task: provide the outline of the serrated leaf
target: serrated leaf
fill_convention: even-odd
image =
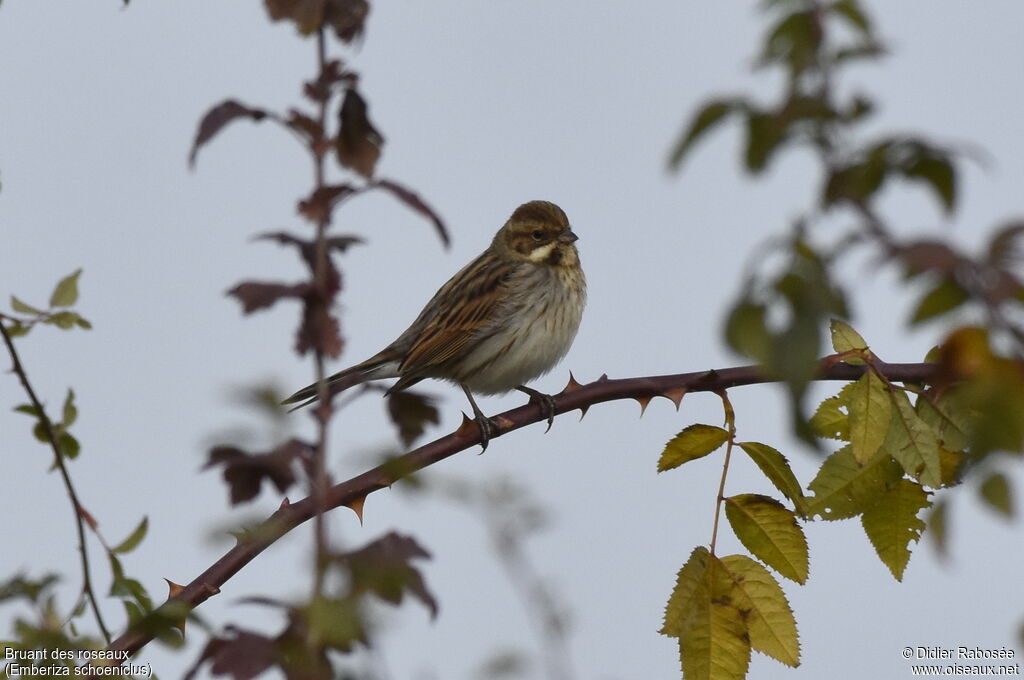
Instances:
[[[706,133],[722,122],[726,116],[738,108],[742,107],[742,102],[734,100],[716,100],[708,103],[698,112],[690,124],[685,134],[681,136],[671,154],[669,161],[669,167],[674,170],[678,168],[695,143]]]
[[[796,621],[782,588],[770,572],[757,562],[744,555],[728,555],[720,560],[734,584],[731,596],[733,603],[744,615],[752,648],[792,667],[799,666],[800,650]]]
[[[729,435],[727,431],[719,427],[702,424],[694,424],[686,428],[668,442],[658,462],[658,471],[661,472],[675,468],[685,463],[705,456],[717,449],[728,440]]]
[[[1014,512],[1010,483],[1003,473],[993,473],[986,478],[979,488],[980,497],[985,501],[987,505],[997,512],[1009,518],[1013,518]]]
[[[74,391],[69,388],[69,389],[64,402],[62,412],[62,426],[66,428],[70,427],[75,421],[77,419],[78,413],[76,406],[74,404]]]
[[[794,503],[798,510],[802,510],[805,500],[802,488],[795,476],[786,458],[778,451],[772,447],[758,442],[744,442],[738,444],[747,454],[759,468],[762,472],[783,495]]]
[[[900,479],[888,491],[881,495],[875,505],[865,511],[862,516],[862,526],[881,560],[890,570],[896,580],[901,580],[910,556],[910,541],[917,542],[926,524],[916,516],[919,512],[930,505],[927,492],[918,483],[905,479]]]
[[[938,284],[922,297],[911,316],[910,325],[915,325],[950,312],[968,300],[970,296],[953,278],[944,278]]]
[[[749,664],[751,648],[745,620],[739,609],[734,605],[730,596],[733,586],[732,581],[722,564],[713,556],[709,556],[708,567],[693,599],[693,611],[680,638],[680,651],[683,674],[687,680],[741,680],[745,677]]]
[[[960,403],[955,394],[948,391],[941,396],[937,396],[929,392],[918,396],[915,405],[915,410],[920,418],[938,435],[940,441],[946,448],[959,451],[965,449],[970,441],[968,433],[971,429],[971,417],[966,405]]]
[[[838,396],[832,396],[823,400],[814,414],[810,419],[809,424],[816,435],[820,437],[846,441],[850,440],[848,414],[840,409],[846,406],[844,399]]]
[[[43,313],[42,311],[25,303],[15,296],[11,294],[10,302],[12,309],[16,312],[38,316]]]
[[[863,464],[871,460],[886,439],[891,417],[892,406],[890,396],[885,384],[873,371],[869,370],[861,378],[845,387],[840,394],[845,400],[849,414],[850,441],[853,454],[857,461]]]
[[[833,349],[837,353],[841,353],[858,350],[867,350],[868,346],[863,337],[848,324],[838,319],[832,319],[830,325],[830,330]],[[854,363],[848,360],[848,363]]]
[[[808,551],[806,539],[797,521],[795,514],[776,500],[766,496],[754,494],[743,494],[725,499],[727,517],[735,533],[746,548],[758,558],[787,578],[801,584],[806,581],[808,574]]]
[[[694,599],[703,582],[710,558],[710,554],[706,547],[700,546],[692,551],[686,563],[680,569],[677,575],[676,584],[666,606],[661,634],[672,637],[680,637],[684,633],[688,619],[692,614],[694,606]]]
[[[928,424],[917,415],[904,391],[897,391],[891,395],[894,406],[890,426],[882,449],[900,463],[907,474],[929,487],[938,488],[942,483],[938,437]]]
[[[144,539],[148,530],[148,517],[144,516],[139,524],[126,539],[116,546],[111,549],[113,553],[121,554],[125,554],[134,550]]]
[[[62,279],[57,285],[51,295],[50,302],[50,307],[68,307],[74,304],[78,298],[78,279],[83,269],[79,269]]]
[[[827,458],[809,487],[815,494],[807,500],[808,515],[817,515],[826,520],[846,519],[860,514],[873,504],[878,496],[903,475],[902,467],[886,454],[880,453],[865,466],[856,461],[849,446],[844,446]]]

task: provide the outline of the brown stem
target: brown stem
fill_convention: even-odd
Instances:
[[[644,399],[678,394],[681,389],[690,392],[714,392],[738,386],[776,382],[755,365],[700,372],[610,380],[605,376],[580,387],[573,380],[568,388],[554,398],[554,413],[561,414],[606,402],[627,399]],[[292,504],[285,504],[216,562],[189,583],[172,600],[194,608],[218,592],[220,587],[265,549],[291,530],[314,516],[316,507],[311,497]],[[324,506],[328,509],[359,504],[370,493],[389,487],[398,480],[479,443],[479,429],[473,425],[464,423],[458,430],[411,451],[398,459],[381,465],[328,489]],[[537,403],[529,403],[494,416],[495,438],[534,423],[546,421],[547,415]],[[879,362],[878,366],[890,380],[929,383],[943,378],[939,365],[930,363],[889,364]],[[853,381],[863,375],[866,367],[844,364],[827,366],[824,359],[817,380]],[[153,638],[153,631],[129,630],[110,645],[109,649],[136,652]]]
[[[56,466],[60,473],[72,506],[75,520],[83,583],[83,591],[88,599],[98,626],[106,642],[111,644],[111,636],[102,617],[91,581],[90,568],[84,525],[84,509],[79,500],[64,459],[62,451],[52,423],[47,415],[30,382],[12,340],[3,323],[0,323],[0,331],[12,360],[13,370],[17,374],[42,425],[48,441],[54,453]]]

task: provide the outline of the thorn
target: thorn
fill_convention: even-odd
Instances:
[[[642,418],[652,398],[653,397],[635,397],[635,400],[639,403],[641,408],[640,417]]]
[[[682,399],[687,392],[686,388],[678,388],[665,391],[662,395],[674,403],[676,410],[679,410]]]
[[[207,597],[211,597],[220,593],[221,592],[219,588],[207,583],[202,584],[202,589]]]
[[[580,407],[581,414],[580,417],[580,421],[582,421],[586,414],[590,406],[589,404]]]
[[[287,496],[283,498],[279,507],[279,511],[282,511],[286,509],[290,506],[290,502]]]
[[[462,413],[463,419],[460,425],[456,430],[455,435],[464,438],[472,435],[477,425],[476,421],[471,419],[463,412]]]
[[[610,379],[608,379],[608,375],[605,373],[598,378],[596,382],[601,383],[606,382]]]
[[[366,497],[362,496],[344,505],[355,512],[362,527],[363,524],[363,511]]]
[[[563,388],[562,394],[566,394],[580,389],[582,385],[576,381],[571,371],[570,372],[569,380],[564,390]]]
[[[164,579],[168,586],[169,591],[168,600],[176,596],[184,590],[184,587],[168,579],[164,578]]]

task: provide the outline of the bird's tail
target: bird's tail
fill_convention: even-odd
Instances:
[[[383,352],[366,361],[329,376],[326,381],[329,391],[332,395],[354,386],[374,380],[398,377],[399,360]],[[290,411],[299,409],[319,399],[317,383],[313,383],[293,394],[281,403],[285,405],[297,404]]]

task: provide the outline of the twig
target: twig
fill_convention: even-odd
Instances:
[[[4,324],[0,322],[0,331],[12,360],[13,370],[18,376],[34,408],[55,456],[55,464],[60,473],[73,509],[75,520],[83,581],[82,589],[88,599],[98,626],[107,644],[111,644],[111,636],[102,617],[92,585],[87,545],[85,536],[84,517],[85,511],[79,500],[64,459],[58,439],[52,423],[47,415],[30,382],[12,340]]]
[[[738,386],[777,382],[755,365],[709,371],[611,380],[604,376],[591,383],[581,386],[572,381],[568,388],[554,398],[554,413],[561,414],[605,402],[627,399],[645,399],[677,393],[681,390],[689,392],[714,392]],[[316,507],[311,497],[295,503],[286,503],[217,561],[183,588],[171,601],[195,607],[219,591],[220,587],[269,546],[290,531],[315,515]],[[371,493],[388,487],[398,480],[473,446],[481,441],[478,427],[467,419],[456,431],[422,446],[402,456],[332,487],[327,491],[324,508],[330,509],[357,504]],[[890,380],[928,383],[943,379],[939,365],[931,363],[889,364],[879,362],[878,366]],[[538,404],[528,403],[493,417],[496,431],[491,439],[548,418]],[[862,376],[866,367],[839,363],[828,367],[823,361],[817,380],[853,381]],[[153,631],[129,630],[110,645],[110,649],[137,652],[155,636]]]
[[[723,463],[722,472],[716,498],[712,535],[709,547],[711,555],[715,554],[722,504],[725,500],[724,490],[731,458],[731,454],[734,446],[736,432],[735,423],[735,413],[725,390],[715,390],[722,400],[725,416],[724,420],[729,437]]]

